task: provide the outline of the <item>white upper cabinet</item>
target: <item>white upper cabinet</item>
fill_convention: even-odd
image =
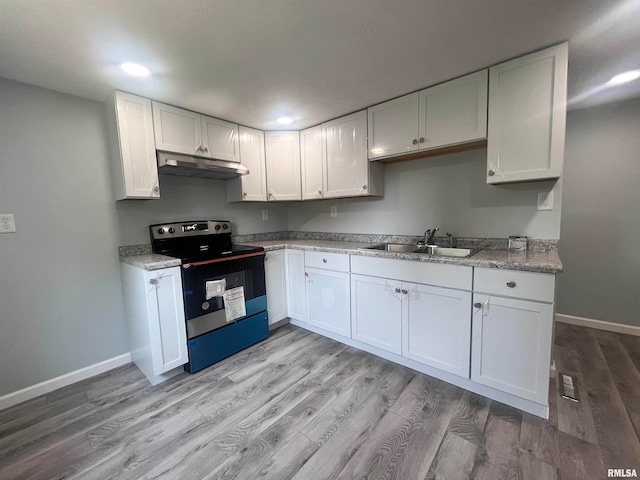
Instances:
[[[190,155],[194,155],[238,162],[239,158],[238,125],[182,109],[152,101],[153,107],[153,118],[156,143],[156,149],[165,151]]]
[[[369,165],[367,157],[367,114],[365,110],[322,124],[322,129],[324,140],[324,148],[323,155],[325,160],[323,173],[324,179],[324,198],[375,195],[382,195],[382,171],[378,169],[378,165]]]
[[[418,144],[420,149],[429,149],[484,139],[487,135],[487,116],[488,74],[486,69],[424,90],[419,93],[419,131]]]
[[[112,168],[116,200],[129,199],[151,199],[160,197],[155,144],[154,137],[151,101],[147,99],[121,92],[116,91],[105,105],[113,158],[112,163]]]
[[[568,51],[565,43],[490,68],[487,184],[491,184],[557,178],[561,175],[564,152],[566,105],[567,61]]]
[[[368,128],[369,136],[368,145],[369,149],[368,158],[372,159],[416,151],[419,147],[418,142],[418,93],[414,93],[368,108]]]
[[[323,198],[324,179],[323,174],[323,148],[322,125],[300,131],[301,174],[302,184],[302,200],[308,200]]]
[[[200,121],[200,114],[152,101],[153,109],[154,128],[156,141],[156,148],[160,150],[189,155],[197,154],[199,155],[203,154],[202,147],[202,131]]]
[[[264,140],[264,132],[246,127],[239,126],[239,144],[240,158],[242,165],[249,169],[249,174],[243,175],[227,180],[227,200],[230,202],[245,201],[254,201],[263,202],[267,201],[266,180],[266,166]]]
[[[202,142],[206,155],[212,158],[236,162],[240,162],[238,135],[239,137],[239,129],[238,125],[211,117],[201,116],[202,134]]]
[[[301,200],[300,140],[299,131],[274,131],[265,133],[265,145],[267,172],[267,193],[269,201]]]
[[[430,88],[377,105],[368,109],[368,125],[369,129],[368,150],[368,159],[375,159],[401,155],[421,150],[433,149],[485,139],[487,135],[487,93],[488,71],[484,70]]]

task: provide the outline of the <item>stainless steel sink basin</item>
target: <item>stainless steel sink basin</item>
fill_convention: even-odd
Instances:
[[[429,255],[450,257],[467,258],[477,253],[480,249],[453,248],[441,247],[436,247],[433,249],[418,249],[415,245],[399,244],[380,244],[361,248],[363,250],[374,250],[398,253],[417,253],[425,255]]]
[[[414,250],[414,253],[419,253],[427,255],[443,256],[452,257],[466,258],[471,256],[478,252],[480,249],[454,248],[452,247],[435,247],[432,252],[429,252],[425,249],[420,249]]]
[[[392,252],[399,253],[406,253],[413,252],[417,249],[415,245],[400,244],[378,244],[380,245],[375,245],[368,247],[363,247],[362,250],[376,250]]]

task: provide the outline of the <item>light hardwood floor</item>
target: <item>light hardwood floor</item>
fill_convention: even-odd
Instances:
[[[640,468],[640,338],[560,324],[556,324],[556,369],[577,376],[580,404],[560,398],[551,380],[551,417],[543,420],[291,325],[275,330],[269,339],[194,375],[185,374],[152,388],[135,366],[129,365],[0,412],[0,479],[235,479],[467,479],[607,479],[607,468]]]

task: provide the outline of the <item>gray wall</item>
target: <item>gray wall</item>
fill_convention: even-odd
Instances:
[[[227,204],[224,182],[161,176],[162,199],[155,201],[132,201],[114,202],[102,104],[30,86],[0,78],[0,213],[15,213],[17,233],[0,235],[0,396],[113,357],[129,351],[123,304],[117,246],[149,243],[147,225],[161,221],[213,218],[231,219],[235,233],[239,234],[287,230],[287,206],[280,204]],[[262,221],[261,209],[269,209],[269,221]]]
[[[115,204],[120,230],[120,245],[150,244],[148,225],[170,221],[210,219],[231,220],[234,234],[246,234],[287,230],[287,205],[280,203],[226,203],[226,183],[222,180],[197,179],[171,176],[160,176],[161,198],[156,200],[132,200],[120,201]],[[268,221],[262,221],[262,209],[268,210]]]
[[[564,196],[562,214],[562,237],[559,250],[565,269],[558,279],[557,313],[640,326],[640,98],[629,101],[571,112],[568,116],[568,127],[564,171]]]
[[[124,319],[119,266],[117,256],[118,226],[108,169],[102,105],[86,100],[0,79],[0,212],[15,214],[17,233],[0,235],[0,395],[14,391],[127,352],[128,344]]]
[[[542,239],[558,239],[560,231],[561,182],[542,182],[495,186],[486,184],[486,149],[472,151],[395,164],[385,165],[385,190],[383,198],[332,200],[294,204],[289,207],[289,229],[307,231],[401,234],[408,235],[422,234],[426,228],[439,227],[442,235],[447,231],[456,236],[479,237],[505,237],[516,234]],[[537,194],[554,188],[555,209],[551,211],[537,211]],[[338,206],[338,217],[330,217],[330,205]]]

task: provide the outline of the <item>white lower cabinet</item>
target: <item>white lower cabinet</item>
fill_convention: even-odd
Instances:
[[[473,299],[472,359],[471,380],[478,383],[542,404],[547,404],[552,339],[553,317],[553,305],[511,298],[474,294]]]
[[[403,337],[402,356],[465,378],[469,378],[471,334],[471,292],[407,283],[402,283],[402,292],[406,298],[403,303],[402,326]]]
[[[351,274],[351,308],[352,338],[375,347],[400,355],[402,350],[402,334],[401,319],[402,309],[401,282],[382,278]]]
[[[132,360],[154,386],[182,372],[182,365],[188,362],[188,357],[182,283],[180,267],[172,267],[153,271],[149,271],[126,264],[121,264],[126,313],[128,325]]]
[[[265,274],[268,312],[269,326],[287,317],[286,284],[285,255],[283,250],[274,250],[266,253],[265,260]]]
[[[285,249],[285,260],[287,299],[287,309],[289,317],[301,321],[306,321],[307,315],[307,300],[305,274],[305,251],[299,250]]]
[[[310,324],[328,331],[347,337],[351,337],[350,313],[350,277],[349,273],[311,268],[305,268],[307,311],[306,321]]]

